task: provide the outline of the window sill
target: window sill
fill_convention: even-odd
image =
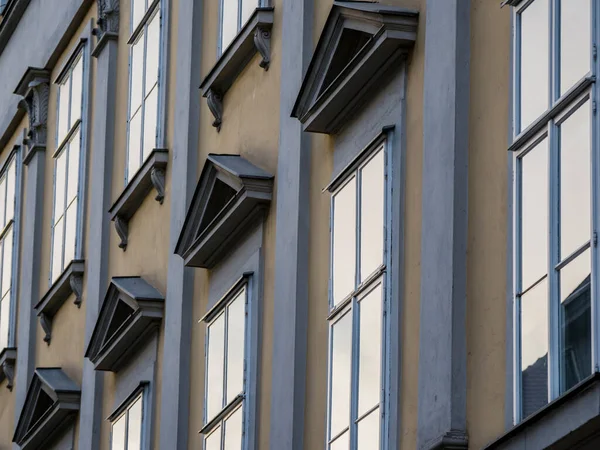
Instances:
[[[134,176],[129,182],[119,197],[109,210],[110,215],[120,239],[119,247],[125,251],[128,243],[128,222],[139,208],[153,188],[156,189],[157,193],[155,200],[162,204],[164,200],[165,192],[165,174],[168,161],[168,150],[164,149],[154,149]]]
[[[71,294],[75,294],[75,305],[80,306],[82,301],[83,281],[85,266],[85,261],[81,260],[72,260],[60,276],[37,304],[35,308],[40,319],[40,323],[45,333],[44,341],[49,344],[51,339],[52,323],[52,319]]]
[[[271,37],[271,32],[274,16],[274,9],[270,7],[261,7],[256,9],[250,18],[235,38],[220,57],[215,65],[201,83],[200,87],[203,97],[207,98],[208,106],[215,119],[212,124],[219,132],[222,125],[223,97],[240,73],[247,65],[257,52],[262,56],[260,67],[267,71],[270,65]]]
[[[8,347],[3,349],[0,353],[0,368],[3,370],[0,370],[0,383],[7,379],[7,387],[11,392],[13,387],[14,375],[17,353],[17,349]]]

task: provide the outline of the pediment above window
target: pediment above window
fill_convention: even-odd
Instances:
[[[63,432],[74,420],[79,409],[81,392],[80,387],[59,368],[38,368],[34,372],[14,435],[13,440],[23,450],[34,450],[50,448],[49,444]]]
[[[329,134],[337,132],[356,110],[372,95],[382,77],[388,70],[397,65],[397,61],[408,53],[413,46],[417,36],[418,12],[403,8],[363,2],[335,1],[318,43],[291,115],[301,121],[305,131]]]
[[[159,325],[164,315],[164,297],[160,292],[141,277],[113,277],[103,303],[85,356],[91,360],[96,370],[116,372],[132,353],[136,351]]]
[[[191,203],[175,251],[179,255],[184,258],[186,266],[193,267],[210,268],[214,266],[257,218],[261,217],[271,202],[274,177],[242,157],[237,155],[220,155],[210,154],[206,162]]]

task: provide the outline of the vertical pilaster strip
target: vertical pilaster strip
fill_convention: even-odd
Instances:
[[[164,344],[162,370],[160,425],[160,449],[187,450],[188,434],[190,379],[193,279],[193,269],[185,268],[183,259],[174,252],[192,196],[197,174],[198,130],[200,105],[201,61],[203,10],[203,0],[180,0],[178,8],[177,44],[177,54],[170,60],[176,64],[174,107],[173,134],[170,189],[171,193],[168,274],[164,326]]]
[[[468,441],[466,431],[467,375],[466,322],[466,290],[468,203],[469,66],[470,54],[470,0],[426,0],[426,19],[423,130],[423,174],[420,329],[418,423],[417,443],[419,449],[466,449]]]
[[[93,32],[100,37],[92,55],[96,58],[96,72],[93,86],[95,94],[93,134],[90,156],[91,161],[89,175],[90,184],[89,219],[89,237],[87,250],[86,289],[85,347],[89,343],[108,284],[108,271],[110,231],[110,218],[108,211],[110,207],[115,130],[114,118],[116,105],[117,59],[118,46],[117,37],[119,18],[119,1],[99,1],[97,27]],[[95,371],[92,363],[86,358],[83,369],[80,417],[79,448],[97,450],[100,445],[102,414],[103,375]]]
[[[270,449],[275,450],[303,450],[306,371],[308,297],[309,199],[310,171],[310,139],[302,130],[301,122],[290,116],[312,53],[313,0],[283,0],[282,28],[280,111],[280,129],[277,176],[277,183],[274,306],[272,377],[272,388],[270,426]]]

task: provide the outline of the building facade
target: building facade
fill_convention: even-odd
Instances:
[[[600,119],[597,114],[600,28],[600,0],[345,0],[0,0],[0,450],[188,450],[594,449],[600,447],[600,327],[598,231],[600,224]]]

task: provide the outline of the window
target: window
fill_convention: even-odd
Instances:
[[[130,47],[130,79],[129,102],[126,183],[132,178],[149,155],[156,146],[158,127],[159,79],[160,44],[161,40],[160,3],[155,0],[131,0],[131,24],[132,34],[129,41]]]
[[[386,249],[386,181],[385,144],[381,144],[358,165],[332,194],[332,208],[331,247],[332,255],[330,301],[330,310],[328,420],[327,448],[331,450],[378,450],[384,413],[383,376],[385,367],[384,352],[385,341],[384,324],[386,297],[385,269]]]
[[[1,231],[0,236],[0,352],[7,347],[12,346],[10,334],[15,332],[11,328],[14,321],[13,316],[13,299],[12,290],[14,275],[14,261],[15,223],[17,219],[15,210],[17,199],[17,157],[13,154],[9,158],[3,170],[0,174],[0,227]]]
[[[221,52],[229,46],[240,30],[250,17],[255,10],[259,5],[259,0],[221,0],[221,13],[220,44],[219,48]]]
[[[246,338],[247,286],[245,286],[226,297],[224,302],[220,302],[214,311],[209,312],[206,340],[206,368],[205,425],[201,432],[205,435],[205,450],[225,450],[242,448],[244,431],[244,419],[246,384],[246,370],[245,366]]]
[[[82,153],[81,137],[82,131],[83,75],[84,56],[81,51],[70,69],[59,83],[58,95],[57,126],[57,150],[55,154],[54,171],[54,204],[52,228],[52,256],[50,285],[59,277],[70,262],[78,257],[79,247],[79,228],[80,206],[79,202],[80,168],[80,161]]]
[[[592,153],[592,139],[597,139],[598,131],[592,119],[595,114],[592,98],[598,88],[590,76],[592,53],[591,19],[592,13],[590,0],[534,0],[516,8],[516,67],[514,143],[511,149],[515,150],[515,309],[514,321],[515,335],[515,422],[521,421],[590,375],[594,364],[591,309],[593,287],[597,278],[592,269],[592,260],[597,253],[595,240],[597,225],[592,213],[592,203],[597,201],[592,195],[594,157]]]
[[[142,435],[144,403],[143,393],[141,393],[128,405],[125,411],[112,422],[111,431],[111,450],[142,450]]]

